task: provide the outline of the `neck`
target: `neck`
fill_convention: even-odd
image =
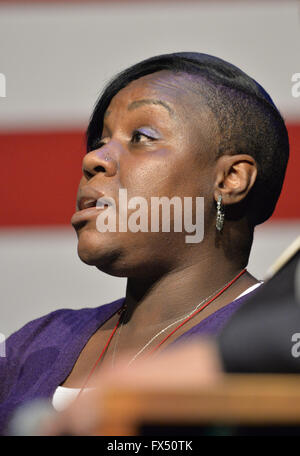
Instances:
[[[129,325],[133,331],[139,329],[145,325],[154,327],[179,317],[191,311],[202,301],[212,295],[216,294],[244,268],[246,264],[233,264],[220,261],[216,262],[207,258],[192,264],[186,264],[174,269],[155,279],[128,278],[125,303],[127,307],[124,324]],[[249,287],[258,281],[246,272],[219,297],[214,304],[214,310],[230,302]],[[220,267],[216,268],[217,263]]]

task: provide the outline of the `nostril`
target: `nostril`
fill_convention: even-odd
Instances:
[[[94,173],[92,173],[86,169],[83,169],[83,173],[87,180],[91,179],[95,174],[101,172],[105,173],[106,171],[106,169],[102,166],[100,165],[93,168]]]
[[[96,172],[106,172],[106,170],[103,166],[99,165],[100,166],[97,166],[94,168]]]
[[[83,169],[83,173],[87,180],[91,179],[93,176],[94,175],[85,169]]]

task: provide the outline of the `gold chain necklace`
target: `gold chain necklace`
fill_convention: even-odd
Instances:
[[[128,366],[132,364],[145,350],[148,346],[162,334],[177,323],[179,323],[186,319],[190,317],[207,301],[215,295],[217,295],[221,290],[225,290],[232,281],[232,279],[224,285],[215,291],[199,303],[197,305],[193,310],[179,319],[168,325],[152,337],[131,359],[128,363]],[[111,362],[113,368],[115,364],[115,359],[116,351],[118,344],[123,325],[125,315],[126,307],[125,307],[123,312],[120,330],[117,335]]]

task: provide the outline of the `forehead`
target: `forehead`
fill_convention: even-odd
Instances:
[[[106,111],[104,117],[111,115],[119,120],[127,117],[126,115],[130,110],[133,104],[136,108],[140,101],[158,101],[162,104],[167,104],[172,111],[170,114],[167,109],[161,108],[159,112],[159,118],[163,121],[165,125],[173,125],[178,133],[184,135],[188,141],[195,141],[200,144],[206,144],[207,148],[215,147],[218,133],[218,126],[214,115],[205,100],[205,83],[197,76],[184,73],[173,73],[170,71],[164,70],[144,76],[130,83],[113,97]],[[143,113],[148,107],[153,114],[153,109],[158,109],[153,107],[153,103],[145,106],[143,110],[133,110],[139,115]],[[153,115],[157,116],[157,110]]]
[[[168,109],[170,114],[182,111],[183,108],[195,106],[195,77],[185,74],[175,74],[169,71],[164,70],[144,76],[131,82],[124,88],[119,91],[112,99],[107,109],[106,114],[110,113],[111,111],[120,107],[128,107],[130,104],[139,100],[153,100],[160,101]]]

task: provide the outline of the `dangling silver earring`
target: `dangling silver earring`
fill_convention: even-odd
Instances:
[[[224,212],[224,208],[222,204],[222,196],[220,195],[218,196],[217,205],[217,210],[216,225],[216,229],[219,231],[221,231],[223,227],[224,223],[224,216],[225,216]]]

